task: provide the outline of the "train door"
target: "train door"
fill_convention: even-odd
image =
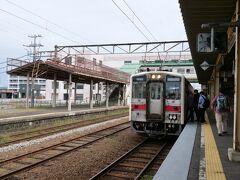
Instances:
[[[148,99],[148,119],[162,119],[163,117],[163,82],[150,82],[148,85],[149,90]]]

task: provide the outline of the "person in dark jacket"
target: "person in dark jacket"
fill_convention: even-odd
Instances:
[[[205,119],[205,114],[206,108],[204,106],[204,102],[206,99],[207,98],[204,92],[202,90],[200,93],[198,106],[199,114],[199,119],[201,123],[205,123],[206,122]]]
[[[190,121],[193,122],[194,120],[194,100],[192,92],[189,92],[187,99],[187,103],[188,111],[187,122],[189,119],[190,117]]]
[[[198,123],[199,121],[199,113],[198,109],[199,97],[200,96],[197,89],[194,90],[193,103],[194,110]]]

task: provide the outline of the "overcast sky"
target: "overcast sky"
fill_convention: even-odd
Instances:
[[[8,57],[19,57],[27,54],[27,48],[22,45],[29,45],[32,40],[28,35],[39,34],[43,36],[37,40],[44,46],[40,50],[53,50],[55,45],[97,44],[104,43],[144,42],[159,40],[157,41],[187,40],[178,2],[178,0],[125,0],[125,1],[151,32],[155,39],[150,35],[126,5],[123,0],[114,0],[117,5],[128,15],[131,21],[119,10],[112,0],[24,0],[0,0],[0,37],[1,41],[0,46],[0,87],[6,85],[6,76],[2,73],[6,64],[4,63]],[[148,38],[144,37],[131,22],[132,20]]]

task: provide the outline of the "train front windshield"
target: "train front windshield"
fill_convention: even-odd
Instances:
[[[138,77],[133,77],[132,88],[132,98],[141,99],[145,99],[146,97],[146,76],[136,76]]]
[[[145,83],[141,82],[133,82],[132,89],[132,98],[135,98],[142,99],[146,97],[146,91],[145,93],[146,87],[146,83],[144,82]]]
[[[166,94],[165,94],[167,99],[171,99],[178,100],[181,98],[181,82],[179,77],[167,77],[166,88]]]

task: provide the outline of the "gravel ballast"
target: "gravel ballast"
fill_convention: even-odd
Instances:
[[[64,156],[62,156],[41,166],[22,174],[18,175],[17,178],[22,179],[27,179],[31,180],[32,179],[49,180],[70,179],[83,180],[88,179],[95,175],[99,171],[105,167],[113,161],[125,153],[131,148],[133,147],[141,141],[142,141],[142,137],[136,134],[129,129],[118,134],[111,137],[106,138],[98,143],[83,149],[80,149],[69,154]]]
[[[48,162],[27,172],[16,175],[15,176],[16,179],[73,179],[88,179],[93,176],[99,171],[105,167],[113,161],[125,153],[141,141],[142,141],[143,137],[138,135],[130,129],[128,129],[115,135],[106,138],[100,141],[82,149],[79,149],[66,155],[61,156],[54,160]],[[42,138],[5,147],[0,148],[0,159],[3,159],[11,157],[33,151],[42,147],[46,147],[72,138],[77,136],[86,134],[118,124],[127,121],[126,117],[112,120],[72,130]]]

